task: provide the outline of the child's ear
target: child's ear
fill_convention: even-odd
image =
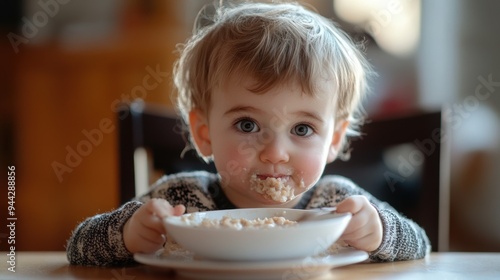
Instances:
[[[327,163],[331,163],[332,162],[337,158],[339,150],[342,148],[342,143],[348,127],[350,123],[346,120],[342,120],[337,123],[336,122],[334,133],[333,133],[331,145],[330,145],[327,159]]]
[[[204,114],[199,110],[195,109],[189,112],[189,124],[190,134],[198,152],[200,154],[204,157],[208,157],[212,155],[212,151],[210,137],[209,133],[208,120],[205,114]]]

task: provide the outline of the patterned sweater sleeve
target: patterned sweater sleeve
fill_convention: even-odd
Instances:
[[[143,203],[136,201],[132,201],[111,212],[97,215],[89,218],[80,224],[74,231],[67,244],[67,257],[70,263],[74,265],[99,266],[119,266],[129,264],[134,262],[132,254],[126,248],[122,236],[122,230],[125,223]]]
[[[334,206],[346,198],[353,195],[362,195],[367,197],[372,204],[377,210],[381,219],[383,227],[383,239],[381,245],[375,251],[369,252],[370,261],[375,262],[380,262],[419,259],[424,257],[430,252],[431,244],[424,230],[412,220],[405,217],[387,203],[381,201],[376,198],[366,191],[347,179],[339,176],[326,176],[320,182],[315,190],[310,202],[309,208],[315,207]]]
[[[217,191],[209,187],[217,181],[217,175],[201,171],[199,172],[180,173],[163,177],[154,184],[149,192],[113,211],[88,218],[76,227],[67,243],[66,249],[69,262],[74,265],[99,266],[121,266],[134,263],[133,255],[125,247],[122,231],[126,222],[141,205],[152,198],[163,198],[173,205],[182,204],[186,206],[188,212],[204,211],[216,209],[212,197],[217,195]]]

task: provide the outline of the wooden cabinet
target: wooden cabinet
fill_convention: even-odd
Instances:
[[[137,97],[153,103],[170,104],[170,95],[172,91],[171,73],[174,56],[175,44],[183,41],[187,34],[180,29],[163,27],[140,32],[133,31],[109,40],[86,45],[66,45],[58,43],[35,47],[25,47],[19,52],[14,70],[13,122],[15,126],[14,143],[14,155],[17,173],[16,206],[18,220],[16,226],[16,250],[63,250],[73,228],[86,217],[118,207],[117,144],[117,133],[116,108],[120,102],[128,102]]]

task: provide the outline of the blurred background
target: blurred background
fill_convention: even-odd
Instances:
[[[2,186],[7,186],[7,166],[14,165],[16,169],[16,250],[63,250],[73,228],[86,217],[114,209],[119,205],[117,128],[116,114],[122,102],[129,103],[137,97],[149,102],[170,106],[172,64],[176,60],[175,46],[189,37],[197,10],[210,1],[194,0],[86,0],[5,0],[0,2],[0,163]],[[444,117],[443,124],[449,128],[445,140],[451,149],[444,165],[449,167],[449,172],[443,172],[444,181],[449,188],[449,202],[442,207],[449,207],[449,245],[444,249],[454,251],[500,251],[500,110],[500,16],[500,2],[493,0],[327,0],[304,1],[325,16],[338,22],[353,38],[366,44],[366,53],[379,76],[372,81],[372,93],[363,103],[371,119],[391,118],[422,111],[441,111]],[[7,216],[7,187],[2,187],[0,216],[3,224]],[[7,228],[3,225],[0,229],[0,250],[7,250]]]

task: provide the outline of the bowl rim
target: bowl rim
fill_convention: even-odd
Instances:
[[[304,212],[309,211],[314,209],[267,208],[237,208],[239,209],[213,210],[188,213],[178,216],[171,216],[163,218],[163,222],[165,226],[170,226],[178,228],[194,230],[195,231],[214,231],[218,232],[225,231],[251,231],[258,232],[262,230],[280,230],[303,229],[326,226],[332,223],[340,223],[344,219],[352,219],[352,214],[348,212],[346,213],[334,213],[334,216],[330,219],[318,220],[299,222],[295,225],[291,226],[284,226],[264,228],[245,228],[237,229],[225,227],[200,227],[196,225],[179,222],[182,216],[205,214],[209,212],[213,213],[216,212],[222,213],[223,212],[243,212],[256,210],[263,211],[283,211]]]

